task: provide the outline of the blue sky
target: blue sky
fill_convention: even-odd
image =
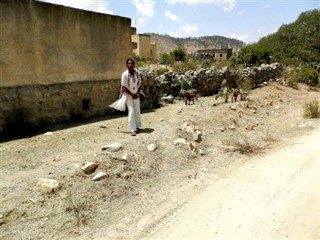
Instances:
[[[132,19],[132,26],[136,27],[138,33],[145,33],[149,32],[169,35],[173,37],[196,37],[217,35],[237,39],[249,44],[257,41],[261,38],[277,31],[281,25],[294,22],[302,12],[315,9],[320,9],[320,0],[271,0],[267,1],[261,0],[188,0],[128,0],[124,1],[120,0],[40,0],[53,3],[91,11],[110,14],[125,17]]]

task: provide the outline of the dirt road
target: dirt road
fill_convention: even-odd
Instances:
[[[285,147],[265,156],[254,159],[237,169],[228,176],[215,182],[204,192],[178,211],[174,213],[163,222],[154,227],[144,239],[268,239],[320,239],[320,201],[319,176],[320,150],[319,146],[320,138],[320,131],[316,130],[308,136],[293,140]]]

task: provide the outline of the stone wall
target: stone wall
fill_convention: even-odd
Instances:
[[[281,64],[276,63],[268,65],[264,64],[258,67],[254,67],[242,69],[236,69],[225,67],[218,69],[219,68],[202,69],[195,71],[190,70],[182,74],[172,72],[168,72],[158,77],[157,80],[159,87],[159,96],[167,96],[171,95],[175,97],[179,96],[181,88],[183,90],[193,89],[197,90],[198,94],[202,96],[211,96],[218,93],[223,80],[226,79],[227,83],[230,88],[244,87],[250,89],[262,86],[264,82],[268,82],[280,78],[283,68]]]
[[[1,109],[4,121],[2,125],[13,127],[18,124],[30,127],[37,127],[51,124],[59,122],[66,122],[83,118],[103,115],[107,110],[107,106],[119,96],[113,89],[119,89],[119,79],[111,81],[112,80],[65,83],[46,85],[29,85],[13,87],[0,88],[0,93]],[[107,92],[114,93],[106,95]]]

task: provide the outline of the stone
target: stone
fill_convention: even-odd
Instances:
[[[186,140],[182,138],[179,138],[175,140],[174,143],[175,147],[177,145],[185,145],[186,144]]]
[[[98,172],[92,179],[94,181],[98,181],[106,177],[106,173],[102,172]]]
[[[99,165],[98,163],[92,162],[86,162],[85,165],[80,169],[86,173],[88,173],[94,171]]]
[[[202,140],[202,134],[198,131],[194,133],[193,134],[193,140],[197,142],[201,142]]]
[[[112,144],[106,145],[102,147],[102,150],[107,150],[113,152],[120,151],[118,150],[122,149],[122,144],[118,143],[114,143]]]
[[[40,178],[36,186],[37,190],[43,193],[52,193],[57,190],[60,186],[60,184],[58,180],[52,179]]]
[[[157,148],[157,146],[154,142],[153,144],[149,144],[147,147],[148,151],[151,152],[155,151]]]

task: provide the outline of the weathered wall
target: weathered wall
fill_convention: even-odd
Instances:
[[[33,84],[48,84],[65,82],[111,79],[119,78],[119,73],[123,70],[125,59],[132,54],[131,35],[135,33],[135,29],[131,27],[131,20],[127,18],[97,13],[29,0],[0,0],[1,13],[0,17],[1,29],[1,65],[2,71],[0,87]]]
[[[0,132],[16,125],[34,126],[35,127],[58,122],[71,120],[80,117],[100,116],[109,111],[114,111],[107,106],[117,99],[119,92],[121,72],[126,69],[125,60],[131,56],[136,45],[131,42],[131,35],[136,33],[136,29],[131,27],[131,20],[123,17],[97,13],[29,0],[0,0],[0,23],[1,29],[0,40],[1,44],[0,53],[0,65],[1,69],[0,82]]]
[[[150,35],[142,34],[137,34],[132,36],[132,41],[136,43],[137,43],[137,47],[134,51],[135,54],[148,59],[155,59],[157,55],[156,48],[156,44],[151,42],[151,37]]]

